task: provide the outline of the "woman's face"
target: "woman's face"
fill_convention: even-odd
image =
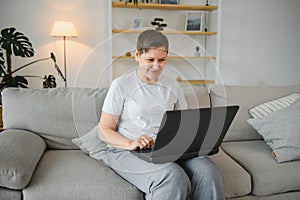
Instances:
[[[138,77],[144,82],[149,83],[155,83],[158,79],[159,76],[162,72],[165,67],[166,63],[167,53],[165,47],[157,47],[159,48],[155,48],[149,49],[147,53],[139,54],[137,50],[135,52],[135,58],[139,65],[137,72]]]

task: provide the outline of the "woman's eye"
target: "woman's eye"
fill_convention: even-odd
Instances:
[[[166,59],[164,58],[162,59],[158,59],[158,62],[161,63],[166,61]],[[146,59],[146,61],[150,63],[150,62],[154,62],[156,60],[154,59]]]
[[[154,59],[147,59],[148,62],[154,62]]]

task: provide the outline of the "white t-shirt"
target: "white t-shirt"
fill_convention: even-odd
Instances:
[[[155,140],[163,115],[166,110],[184,109],[188,107],[182,90],[176,80],[170,78],[163,75],[161,75],[155,84],[148,84],[141,81],[137,76],[136,70],[115,79],[112,83],[104,102],[102,110],[103,111],[110,114],[119,116],[119,120],[117,124],[117,132],[130,139],[133,140],[137,139],[141,134],[147,134]]]

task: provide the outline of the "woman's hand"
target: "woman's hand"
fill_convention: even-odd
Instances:
[[[131,142],[130,147],[131,150],[140,149],[147,149],[151,147],[154,143],[154,141],[150,136],[146,135],[142,135],[136,140]]]

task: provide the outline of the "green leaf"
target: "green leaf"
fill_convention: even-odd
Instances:
[[[52,75],[47,76],[45,75],[43,83],[43,88],[55,88],[56,86],[56,80],[54,76]]]
[[[32,45],[28,38],[22,33],[16,31],[16,29],[12,27],[13,28],[6,28],[1,30],[1,34],[0,41],[1,48],[5,49],[7,53],[9,53],[10,55],[14,54],[12,55],[23,57],[30,57],[34,56],[34,50],[32,47]]]
[[[58,73],[65,82],[66,80],[59,67],[56,62],[56,58],[54,54],[53,53],[52,51],[50,55],[50,56],[54,63],[54,66]]]
[[[56,63],[56,58],[53,52],[51,52],[50,55],[51,59]]]
[[[6,74],[5,65],[4,66],[5,62],[4,55],[2,49],[0,49],[0,77],[4,76]]]
[[[5,75],[2,80],[0,84],[0,89],[2,92],[2,89],[9,87],[18,87],[27,88],[28,83],[27,79],[22,76],[16,76],[14,77],[9,75]]]

